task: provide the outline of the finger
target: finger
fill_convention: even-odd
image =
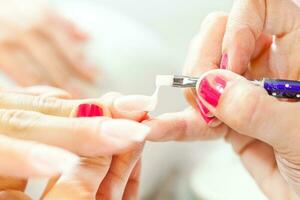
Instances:
[[[0,132],[11,137],[28,140],[33,140],[39,142],[64,148],[83,156],[89,156],[110,155],[118,152],[122,152],[128,148],[132,148],[139,143],[143,142],[149,131],[149,127],[139,123],[123,119],[113,119],[106,117],[97,117],[92,119],[88,118],[67,118],[51,116],[33,112],[18,110],[0,110]]]
[[[99,186],[104,178],[109,168],[111,161],[111,155],[106,157],[91,158],[83,157],[82,159],[82,163],[67,174],[63,174],[58,180],[51,180],[48,185],[42,198],[43,199],[94,199]],[[77,113],[78,114],[70,117],[99,117],[103,115],[100,111],[96,116],[90,116],[87,111],[83,112],[82,111]],[[108,94],[103,102],[108,106],[112,104],[113,100],[117,94]]]
[[[128,153],[114,156],[112,161],[111,166],[105,178],[101,184],[97,193],[97,199],[103,199],[122,200],[123,194],[130,175],[135,165],[140,158],[140,155],[142,151],[143,147],[141,145],[140,147]]]
[[[49,42],[51,44],[58,54],[66,64],[69,68],[68,70],[70,70],[80,78],[84,80],[90,81],[94,81],[97,76],[98,72],[97,68],[87,63],[86,59],[83,54],[81,47],[82,46],[78,46],[78,43],[74,43],[72,39],[63,31],[58,27],[52,26],[54,27],[50,27],[40,26],[39,30]]]
[[[111,161],[111,157],[99,157],[97,158],[82,158],[80,166],[77,167],[68,173],[61,176],[58,181],[42,199],[45,200],[58,200],[69,199],[78,200],[95,199],[96,194],[99,186],[106,174],[109,168]]]
[[[0,194],[0,200],[30,200],[32,199],[23,193],[23,192],[11,190],[6,190],[8,191],[1,191]]]
[[[14,81],[19,84],[23,86],[28,86],[34,84],[40,83],[43,81],[38,77],[40,77],[35,71],[31,70],[32,66],[32,63],[25,59],[26,55],[22,52],[17,52],[14,48],[14,44],[2,44],[2,46],[0,49],[0,56],[1,70],[6,74]]]
[[[19,109],[23,110],[34,111],[50,115],[60,116],[64,117],[68,117],[73,114],[76,114],[80,105],[83,104],[93,104],[98,105],[99,108],[109,116],[111,105],[104,106],[102,102],[105,99],[97,99],[75,100],[71,100],[61,99],[50,96],[50,94],[55,96],[64,97],[68,97],[68,94],[63,91],[59,90],[47,90],[48,94],[38,95],[39,93],[45,91],[46,88],[42,87],[38,88],[30,88],[24,91],[20,92],[18,91],[14,92],[14,90],[10,91],[6,91],[4,90],[0,91],[1,100],[0,101],[0,108],[11,109]],[[32,93],[30,94],[26,93]]]
[[[42,98],[46,98],[51,97],[63,99],[71,99],[71,94],[61,89],[49,86],[43,85],[39,85],[41,86],[34,86],[25,88],[25,92],[28,94],[37,96],[41,96]]]
[[[135,166],[130,176],[125,189],[123,197],[123,200],[135,200],[139,199],[139,194],[138,196],[139,190],[140,181],[141,165],[141,159],[140,159]]]
[[[41,96],[45,98],[52,97],[64,99],[70,99],[71,97],[71,95],[67,92],[61,89],[49,86],[43,85],[38,85],[40,86],[35,86],[23,88],[17,87],[16,88],[4,89],[1,91],[5,92],[21,94],[37,96]]]
[[[151,109],[155,107],[156,101],[152,96],[140,95],[132,95],[124,96],[119,94],[119,95],[114,98],[112,103],[111,104],[111,108],[113,118],[121,118],[130,119],[136,121],[142,121],[148,117],[148,112],[150,112],[149,108]],[[102,98],[106,98],[105,96]]]
[[[31,142],[27,142],[9,138],[4,136],[0,136],[0,162],[2,163],[0,167],[0,174],[8,176],[16,177],[20,178],[39,177],[46,177],[62,173],[75,165],[78,161],[78,157],[64,150],[57,148]],[[20,166],[22,166],[22,170],[20,170]]]
[[[61,16],[57,15],[58,14],[54,12],[54,13],[50,11],[47,16],[47,20],[48,20],[55,25],[62,29],[66,30],[72,39],[73,39],[78,42],[82,42],[88,40],[89,38],[89,37],[88,33],[84,32],[75,25],[74,23],[67,19]]]
[[[83,164],[75,169],[70,173],[62,176],[46,196],[45,199],[93,199],[96,195],[96,193],[108,170],[111,163],[111,157],[105,157],[101,158],[82,158],[89,161],[85,164]],[[111,93],[102,97],[103,104],[107,106],[113,104],[114,100],[121,95],[115,93]],[[114,161],[112,166],[117,166],[119,161]],[[89,117],[84,113],[79,117]],[[119,186],[113,186],[114,188],[117,187],[122,191],[122,188]],[[106,180],[107,184],[110,184],[110,180]],[[65,192],[67,191],[73,191],[71,192]],[[49,186],[48,189],[49,192]]]
[[[98,99],[73,100],[69,100],[54,98],[49,97],[44,95],[40,96],[30,95],[0,91],[0,107],[7,109],[18,109],[41,112],[42,113],[52,115],[68,117],[75,114],[80,111],[79,106],[83,104],[95,105],[107,116],[111,116],[115,118],[122,118],[131,119],[137,121],[141,121],[147,117],[147,113],[146,109],[148,105],[147,104],[151,104],[151,96],[139,96],[139,98],[128,96],[122,96],[121,94],[112,92],[105,95]],[[28,92],[39,93],[42,92],[36,90],[42,89],[43,92],[44,90],[43,86],[42,88],[34,88],[33,92],[31,88]],[[63,95],[64,92],[60,92],[59,90],[54,92]],[[139,102],[143,104],[142,106],[139,106]]]
[[[230,13],[226,30],[223,43],[223,52],[228,58],[226,65],[228,69],[238,73],[243,74],[247,69],[251,58],[255,50],[255,46],[256,42],[262,33],[264,29],[265,17],[266,9],[266,1],[262,0],[235,0],[234,4]]]
[[[17,178],[13,177],[4,176],[0,176],[0,191],[7,190],[13,190],[24,191],[26,187],[27,183],[28,182],[24,179]]]
[[[28,84],[22,86],[28,86],[40,84],[48,84],[49,82],[47,78],[47,74],[43,73],[43,72],[37,65],[37,64],[28,53],[26,50],[24,50],[20,44],[19,40],[14,41],[17,44],[9,49],[9,46],[6,46],[6,51],[11,54],[12,57],[15,64],[15,71],[21,74],[22,78],[22,79],[26,79],[28,80]],[[20,71],[21,69],[22,73],[20,73],[19,69]]]
[[[79,86],[71,79],[72,75],[68,70],[66,70],[65,64],[59,57],[56,53],[54,48],[48,42],[46,38],[37,30],[33,29],[27,33],[26,37],[22,38],[21,42],[22,42],[24,49],[32,56],[36,63],[38,63],[39,67],[42,67],[46,74],[47,74],[50,81],[56,85],[53,86],[58,86],[65,89],[71,93],[78,96],[83,95],[81,91]]]
[[[193,39],[190,47],[188,57],[185,66],[184,70],[184,74],[198,77],[203,73],[210,70],[219,68],[222,51],[222,42],[224,34],[226,28],[227,18],[227,14],[220,12],[216,12],[211,14],[206,17],[202,24],[200,33]],[[197,105],[195,101],[196,94],[194,90],[189,89],[185,91],[188,102],[189,101],[196,109]]]
[[[206,123],[200,120],[200,114],[192,108],[176,113],[170,113],[164,114],[152,119],[144,121],[143,123],[150,127],[150,132],[146,139],[153,141],[168,141],[177,140],[181,141],[190,140],[205,140],[209,139],[220,138],[228,132],[228,128],[226,125],[222,124],[214,128],[208,127]]]
[[[256,0],[236,0],[230,14],[224,38],[223,47],[223,53],[228,56],[228,64],[227,62],[228,69],[240,74],[242,74],[247,70],[251,57],[253,57],[256,52],[256,46],[260,44],[261,40],[260,39],[263,33],[270,36],[275,35],[280,38],[281,37],[296,30],[299,25],[298,20],[300,15],[299,10],[291,1],[276,0],[272,1]],[[293,23],[286,23],[289,21],[293,21]]]
[[[299,109],[299,104],[295,103],[279,101],[275,98],[271,96],[261,87],[255,86],[244,78],[234,73],[223,70],[213,70],[205,75],[199,82],[197,89],[199,96],[201,100],[213,114],[230,127],[238,132],[263,141],[271,145],[276,148],[282,148],[287,145],[298,137],[296,133],[292,130],[298,130],[297,115],[296,111]],[[285,130],[285,134],[281,134],[283,130]],[[283,118],[281,113],[285,113]],[[290,128],[292,124],[295,128]]]

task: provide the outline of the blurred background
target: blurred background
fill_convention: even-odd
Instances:
[[[118,91],[124,94],[152,94],[155,88],[154,79],[156,74],[180,74],[183,67],[190,40],[198,33],[202,21],[207,14],[214,11],[229,11],[231,4],[231,0],[212,0],[208,1],[194,0],[153,0],[149,1],[143,0],[48,0],[46,5],[75,24],[78,28],[88,35],[88,39],[79,44],[87,61],[98,68],[96,76],[96,84],[90,85],[81,80],[68,80],[89,92],[85,96],[98,96],[108,91]],[[244,169],[229,145],[222,141],[207,142],[179,143],[172,142],[164,143],[148,143],[144,151],[141,196],[141,200],[254,200],[261,200],[265,198],[258,189],[248,173]],[[181,90],[164,87],[160,92],[158,109],[151,114],[154,116],[161,113],[179,111],[187,107]],[[20,8],[20,15],[23,21],[18,26],[24,26],[24,17],[30,10],[31,14],[28,18],[29,24],[43,14],[32,14],[39,11],[40,1],[32,0],[32,4],[28,1],[27,5],[13,5]],[[6,85],[15,85],[15,78],[9,69],[2,69],[3,74],[11,74],[10,78],[2,77],[1,84]],[[0,14],[10,20],[12,17],[8,11]],[[50,79],[48,80],[56,82],[55,86],[65,85],[58,81]],[[59,48],[65,48],[76,49],[71,44]],[[65,87],[69,91],[78,91],[77,88]],[[26,82],[27,78],[20,84],[26,86],[32,84]],[[27,12],[23,13],[24,7],[28,7]],[[45,69],[50,70],[46,63]],[[32,46],[31,51],[36,53]],[[0,62],[5,63],[2,58]],[[32,5],[37,5],[34,9]],[[19,57],[23,59],[24,55]]]

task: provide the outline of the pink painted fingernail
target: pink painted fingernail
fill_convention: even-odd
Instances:
[[[203,78],[199,84],[197,94],[204,100],[211,105],[215,107],[217,106],[220,98],[226,86],[226,80],[222,77],[219,75],[209,75],[204,78]]]
[[[199,110],[199,112],[200,112],[207,117],[213,117],[213,116],[210,112],[208,108],[204,105],[198,97],[196,99],[197,106]]]
[[[103,116],[103,109],[97,105],[93,104],[81,104],[78,106],[77,115],[75,116],[80,117],[96,117]]]
[[[221,69],[227,69],[228,65],[228,54],[226,53],[222,55],[220,66]]]
[[[215,118],[216,117],[211,117],[207,115],[209,112],[209,110],[203,105],[201,101],[197,99],[196,102],[197,102],[197,106],[198,110],[200,113],[202,117],[207,124],[211,123]]]

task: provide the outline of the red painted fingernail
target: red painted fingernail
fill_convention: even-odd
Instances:
[[[211,105],[215,107],[217,106],[221,95],[223,92],[226,86],[226,80],[222,77],[218,75],[217,76],[213,75],[208,75],[208,76],[201,80],[201,81],[198,88],[198,96],[199,94],[202,98],[204,100]]]
[[[227,69],[228,65],[228,54],[226,53],[222,55],[220,66],[221,69]]]
[[[91,104],[90,114],[90,118],[91,117],[103,116],[103,109],[98,106],[99,105]]]
[[[103,116],[103,109],[97,105],[93,104],[80,104],[78,107],[77,113],[77,117],[96,117]]]
[[[196,101],[198,110],[200,113],[202,117],[207,124],[209,124],[216,119],[214,118],[216,117],[210,116],[207,115],[210,113],[209,111],[197,97]]]

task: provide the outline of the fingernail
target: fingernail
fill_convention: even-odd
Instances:
[[[221,69],[227,69],[228,65],[228,54],[226,53],[222,55],[220,66]]]
[[[70,171],[71,170],[79,163],[79,157],[73,154],[55,147],[50,148],[45,145],[36,145],[38,146],[32,148],[30,153],[29,154],[29,159],[30,159],[33,166],[38,172],[46,176],[50,176],[52,175],[59,174]]]
[[[103,122],[101,126],[101,133],[106,135],[107,136],[118,140],[122,139],[123,140],[130,140],[138,142],[142,142],[148,134],[150,132],[150,128],[148,126],[133,121],[120,119],[115,119],[113,120],[108,120]]]
[[[80,117],[96,117],[103,116],[103,109],[97,105],[93,104],[80,104],[78,107],[77,111],[77,115],[75,116]]]
[[[154,106],[152,105],[156,103],[154,101],[153,103],[153,98],[151,96],[139,95],[131,95],[127,96],[122,96],[115,100],[114,105],[116,108],[117,109],[122,112],[143,112],[152,111]]]
[[[226,86],[226,80],[222,77],[219,75],[208,75],[202,79],[198,86],[198,95],[202,97],[201,98],[211,105],[215,107],[217,106],[221,95],[223,92]]]
[[[201,112],[204,116],[209,117],[213,117],[213,116],[210,112],[208,108],[204,105],[198,97],[197,96],[196,101],[199,112]]]
[[[196,98],[196,101],[198,110],[200,113],[202,117],[207,124],[211,123],[215,118],[214,116],[211,116],[210,112],[205,105],[201,102],[199,98]]]

